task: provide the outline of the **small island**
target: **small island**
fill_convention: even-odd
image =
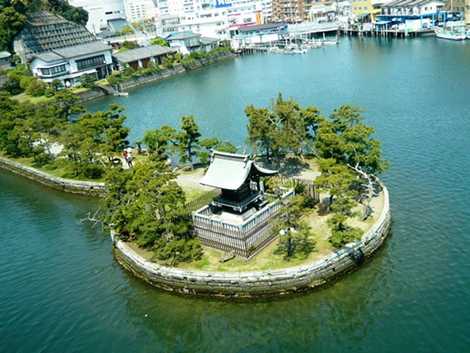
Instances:
[[[303,107],[293,99],[285,99],[279,94],[268,107],[247,106],[245,112],[248,122],[247,144],[244,152],[228,141],[202,136],[194,116],[182,116],[180,127],[164,126],[147,131],[131,148],[122,108],[114,105],[106,112],[85,112],[76,98],[66,92],[56,97],[54,106],[20,104],[8,97],[0,97],[2,111],[6,112],[0,126],[1,142],[1,166],[64,191],[83,193],[102,197],[101,206],[90,219],[112,230],[116,259],[126,268],[156,287],[180,293],[230,297],[246,297],[280,295],[314,288],[363,263],[384,242],[390,227],[390,211],[387,189],[377,177],[389,166],[382,158],[380,142],[373,138],[374,129],[364,124],[360,109],[345,104],[326,116],[313,106]]]

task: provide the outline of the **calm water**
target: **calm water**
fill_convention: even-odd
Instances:
[[[245,135],[244,107],[248,104],[265,105],[280,91],[305,103],[315,104],[326,113],[341,103],[352,103],[364,108],[368,123],[374,125],[393,168],[383,177],[390,188],[394,221],[393,235],[379,254],[363,268],[326,289],[286,300],[254,303],[232,303],[176,297],[158,291],[133,278],[121,269],[112,258],[110,240],[100,231],[80,223],[80,218],[96,205],[90,200],[56,193],[5,172],[0,172],[0,352],[295,352],[470,352],[470,181],[470,44],[437,41],[430,39],[404,41],[345,40],[337,47],[315,50],[304,56],[253,56],[239,59],[133,91],[129,98],[113,98],[92,103],[91,109],[100,109],[114,100],[126,105],[134,139],[146,129],[166,123],[175,125],[182,114],[195,114],[206,134],[220,136],[242,145]]]

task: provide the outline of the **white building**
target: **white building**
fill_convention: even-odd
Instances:
[[[59,80],[66,88],[80,83],[80,78],[85,75],[93,75],[99,80],[109,75],[112,69],[112,47],[99,41],[94,42],[86,43],[69,47],[54,49],[50,51],[33,54],[30,65],[33,75],[46,82],[50,83],[55,80]]]
[[[158,15],[157,8],[153,0],[123,0],[126,19],[130,22],[153,19]]]
[[[88,13],[89,17],[86,28],[91,32],[95,34],[106,28],[109,20],[114,20],[126,17],[123,0],[68,0],[72,6],[84,8]]]
[[[270,13],[270,8],[267,0],[163,0],[159,0],[158,4],[159,10],[159,17],[157,20],[157,26],[159,33],[163,36],[172,32],[191,31],[209,37],[216,37],[220,39],[228,39],[230,28],[239,26],[260,24],[263,23],[264,13]]]
[[[390,15],[431,15],[436,13],[444,9],[445,4],[443,1],[429,0],[395,0],[383,5],[383,14]]]

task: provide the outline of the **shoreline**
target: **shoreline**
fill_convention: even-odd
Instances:
[[[226,272],[187,270],[179,268],[163,266],[146,260],[125,243],[112,235],[114,256],[119,264],[134,275],[152,286],[165,291],[183,295],[203,297],[248,299],[268,297],[281,297],[292,294],[310,291],[325,285],[335,280],[339,276],[357,269],[380,248],[390,233],[391,223],[391,216],[388,189],[382,184],[384,195],[384,206],[378,219],[374,224],[359,241],[353,242],[319,260],[303,265],[273,270],[238,272]]]
[[[390,233],[391,223],[391,217],[388,188],[382,184],[384,196],[384,204],[380,215],[377,220],[359,241],[353,242],[336,251],[308,264],[272,270],[238,272],[198,271],[160,265],[147,260],[124,242],[111,235],[113,246],[113,253],[116,260],[120,265],[136,277],[161,290],[178,294],[202,297],[250,299],[268,297],[279,297],[313,290],[330,283],[342,275],[357,269],[380,248]],[[105,189],[104,183],[67,179],[56,177],[32,167],[27,166],[7,158],[0,156],[0,168],[4,169],[59,191],[93,197],[101,197]]]
[[[0,156],[0,168],[4,169],[21,176],[56,190],[68,193],[84,195],[94,197],[101,197],[105,190],[105,183],[88,181],[68,179],[54,176],[33,167],[28,166],[5,157]]]

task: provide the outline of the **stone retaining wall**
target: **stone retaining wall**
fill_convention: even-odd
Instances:
[[[235,297],[244,298],[270,296],[278,296],[296,292],[306,291],[325,284],[341,274],[356,268],[362,263],[363,258],[371,256],[383,243],[389,232],[391,221],[388,190],[383,186],[384,198],[384,205],[383,210],[377,221],[361,240],[350,244],[318,261],[306,265],[269,271],[237,272],[211,272],[186,270],[162,266],[146,260],[135,252],[123,241],[114,238],[114,252],[117,260],[122,266],[150,284],[164,290],[183,294],[220,297]]]
[[[202,59],[197,61],[190,67],[186,69],[182,65],[178,65],[173,69],[167,69],[149,76],[143,76],[130,79],[125,82],[119,84],[119,91],[125,91],[148,83],[155,82],[177,75],[203,67],[213,63],[221,61],[230,58],[236,57],[236,55],[232,53],[227,53],[229,54],[221,55],[217,58],[207,59]]]
[[[4,157],[0,157],[0,168],[6,169],[16,174],[18,174],[52,188],[61,191],[78,194],[93,196],[100,196],[104,193],[105,189],[104,183],[74,180],[61,178],[52,176],[49,174],[41,171],[32,167],[27,166]]]
[[[88,90],[83,92],[77,93],[77,95],[82,103],[86,102],[99,98],[103,97],[107,95],[104,91],[98,88],[93,88],[95,89]]]

